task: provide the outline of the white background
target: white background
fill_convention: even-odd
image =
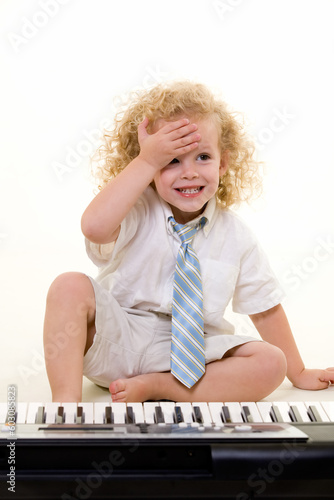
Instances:
[[[80,228],[80,216],[93,195],[95,187],[90,176],[89,157],[96,147],[99,134],[131,90],[174,78],[188,78],[202,82],[221,92],[223,97],[235,110],[243,112],[250,131],[257,140],[259,158],[265,162],[264,196],[250,207],[246,206],[239,211],[257,234],[287,295],[284,304],[302,355],[308,367],[334,366],[333,346],[334,214],[333,183],[334,179],[333,116],[334,111],[333,32],[334,1],[328,0],[91,0],[2,0],[0,4],[0,50],[1,58],[0,127],[1,155],[0,178],[1,347],[0,354],[1,385],[0,399],[5,401],[7,384],[16,383],[19,387],[19,400],[50,398],[43,362],[42,334],[45,299],[49,285],[58,274],[72,269],[93,275],[97,272],[86,256]],[[246,320],[238,318],[237,323],[247,330]],[[87,385],[86,399],[91,396],[91,388]]]

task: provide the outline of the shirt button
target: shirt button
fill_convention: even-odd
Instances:
[[[167,306],[169,312],[172,312],[173,306],[172,302],[169,302]]]

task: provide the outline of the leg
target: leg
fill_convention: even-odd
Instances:
[[[47,299],[44,327],[44,345],[46,368],[51,388],[53,401],[63,402],[68,401],[80,401],[82,396],[83,358],[92,343],[95,332],[95,297],[93,288],[88,277],[80,273],[65,273],[56,278],[50,288]]]
[[[113,401],[139,401],[165,399],[176,401],[219,401],[223,402],[242,401],[257,401],[265,397],[275,390],[282,382],[286,374],[286,360],[282,351],[274,346],[266,343],[258,342],[249,342],[233,349],[222,359],[206,365],[206,371],[203,377],[190,389],[186,388],[170,372],[145,374],[129,379],[121,379],[110,383],[110,390]]]

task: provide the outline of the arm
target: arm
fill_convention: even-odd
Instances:
[[[306,369],[303,362],[294,339],[291,329],[283,308],[280,304],[273,308],[258,314],[250,315],[251,320],[260,334],[262,339],[280,348],[286,356],[287,362],[287,376],[292,383],[297,387],[301,389],[316,390],[328,388],[329,382],[334,383],[334,368],[324,369]]]
[[[189,152],[197,147],[200,136],[194,133],[197,128],[196,124],[189,124],[189,119],[182,119],[166,124],[153,134],[147,132],[148,119],[146,117],[138,128],[138,139],[140,147],[140,154],[126,166],[123,171],[108,184],[91,202],[83,214],[81,224],[83,234],[92,242],[100,244],[109,243],[117,239],[122,221],[144,191],[152,181],[158,171],[168,164],[176,156]]]

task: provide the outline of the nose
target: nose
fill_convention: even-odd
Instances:
[[[186,161],[182,163],[181,178],[184,179],[194,179],[199,177],[196,166],[192,161]]]

